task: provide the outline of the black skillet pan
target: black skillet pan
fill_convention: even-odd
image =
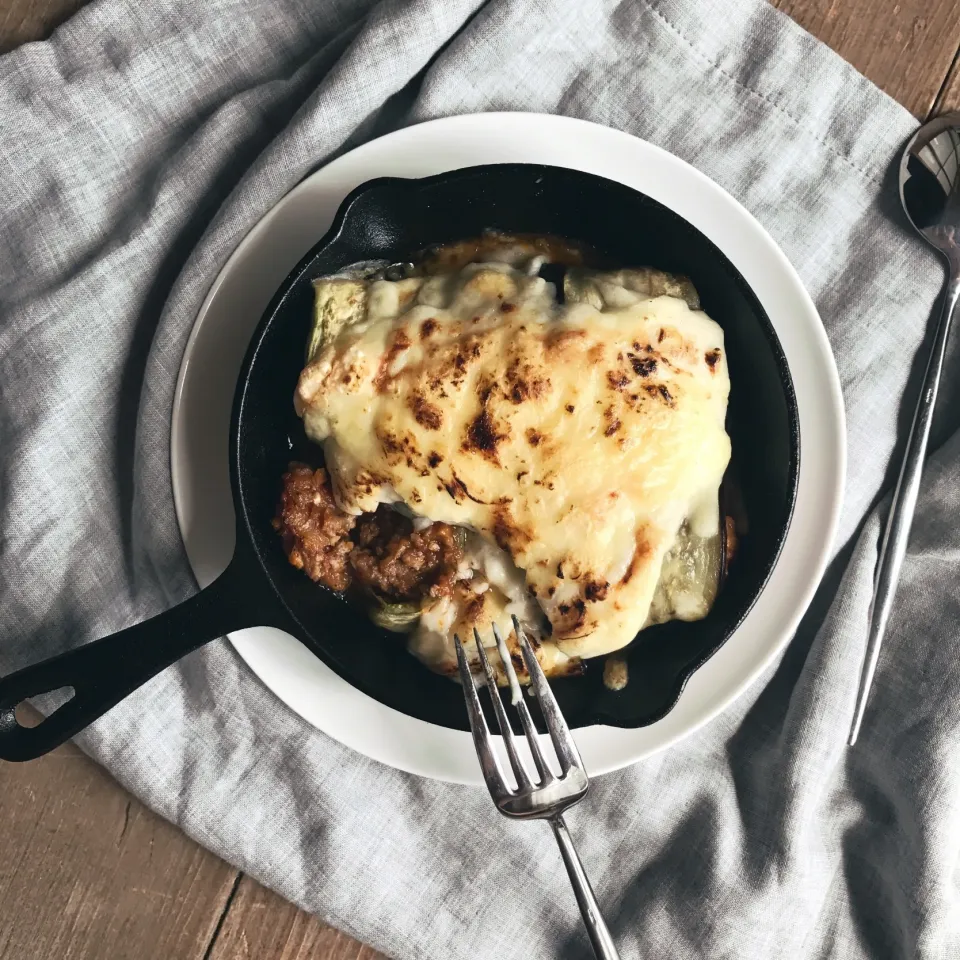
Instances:
[[[478,236],[486,229],[555,236],[582,244],[616,266],[648,265],[692,277],[706,311],[723,326],[732,386],[728,424],[750,527],[710,616],[698,623],[671,623],[644,631],[626,651],[630,680],[624,692],[609,692],[602,683],[602,662],[589,663],[586,675],[553,683],[564,714],[573,728],[596,723],[635,728],[661,719],[675,704],[687,679],[735,631],[766,583],[786,536],[795,497],[799,463],[798,418],[790,374],[777,337],[757,298],[721,250],[682,218],[648,197],[607,179],[559,168],[528,165],[493,165],[465,169],[421,180],[379,179],[358,187],[343,203],[329,232],[291,273],[271,303],[253,337],[237,384],[231,428],[230,472],[237,522],[236,553],[219,580],[185,603],[150,620],[0,679],[0,758],[23,761],[43,755],[88,725],[155,674],[211,639],[254,625],[271,625],[291,633],[357,689],[404,713],[451,729],[469,729],[460,686],[427,670],[405,650],[403,638],[377,628],[363,612],[310,581],[287,563],[272,524],[283,471],[292,458],[318,464],[321,451],[307,442],[291,402],[312,318],[312,279],[364,260],[410,261],[427,246]],[[66,687],[73,688],[74,696],[33,729],[18,725],[14,708],[24,699]]]

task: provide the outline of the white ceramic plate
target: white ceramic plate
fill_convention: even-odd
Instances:
[[[476,164],[511,162],[551,164],[591,172],[635,188],[677,212],[712,240],[747,280],[772,321],[789,362],[799,410],[801,441],[799,486],[793,520],[780,557],[767,586],[746,619],[718,652],[692,676],[675,708],[661,721],[638,730],[593,726],[576,731],[576,739],[591,776],[622,768],[678,741],[716,716],[757,678],[790,639],[824,571],[838,519],[845,468],[844,414],[836,367],[817,311],[788,260],[757,221],[722,189],[682,160],[629,135],[579,120],[547,115],[493,113],[446,118],[407,128],[364,145],[325,166],[291,191],[244,239],[216,279],[200,311],[180,369],[173,414],[171,461],[176,508],[188,556],[201,587],[210,584],[226,566],[234,547],[234,519],[228,470],[228,435],[234,386],[248,341],[271,297],[296,263],[324,235],[343,197],[360,183],[379,176],[421,177]],[[480,772],[469,735],[404,716],[354,689],[292,637],[273,628],[253,628],[229,637],[241,657],[274,694],[311,724],[364,755],[409,772],[453,782],[480,784]]]

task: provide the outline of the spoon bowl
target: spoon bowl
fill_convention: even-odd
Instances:
[[[956,232],[960,224],[960,113],[954,112],[938,118],[920,128],[905,147],[901,160],[899,176],[900,198],[906,215],[919,234],[946,258],[952,270],[960,268],[960,246]]]

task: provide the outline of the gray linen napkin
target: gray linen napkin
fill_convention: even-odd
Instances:
[[[478,1],[216,0],[97,0],[45,42],[0,57],[0,669],[7,671],[142,619],[194,592],[172,508],[168,453],[172,388],[190,326],[212,279],[245,232],[313,166],[376,132],[445,113],[517,109],[567,113],[630,131],[692,162],[743,201],[783,246],[816,300],[838,359],[849,419],[850,471],[836,563],[780,668],[700,734],[639,766],[599,779],[570,823],[625,958],[946,958],[960,955],[957,871],[960,835],[960,666],[955,655],[960,518],[957,351],[951,354],[942,412],[896,610],[860,746],[844,750],[880,529],[877,508],[910,415],[900,396],[919,373],[914,359],[941,282],[938,265],[903,228],[889,166],[915,122],[901,108],[762,0],[500,0]],[[589,950],[549,830],[500,819],[482,791],[424,781],[367,761],[307,726],[267,692],[222,639],[154,679],[79,738],[83,746],[136,794],[203,844],[319,916],[397,958],[585,957]]]

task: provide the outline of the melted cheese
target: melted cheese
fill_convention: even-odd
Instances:
[[[625,647],[649,620],[662,565],[684,525],[695,537],[714,537],[718,529],[718,489],[731,452],[724,426],[729,386],[722,331],[714,321],[676,296],[648,296],[624,286],[591,301],[557,306],[552,285],[504,263],[485,263],[436,277],[372,282],[367,288],[364,319],[344,327],[315,353],[300,377],[295,402],[309,436],[323,445],[340,507],[355,514],[374,510],[379,502],[401,502],[420,516],[470,528],[508,553],[551,627],[543,642],[552,660],[595,656]],[[460,609],[425,611],[421,654],[429,661],[450,657],[452,630],[465,626]],[[498,588],[500,599],[484,620],[498,620],[515,600]]]

